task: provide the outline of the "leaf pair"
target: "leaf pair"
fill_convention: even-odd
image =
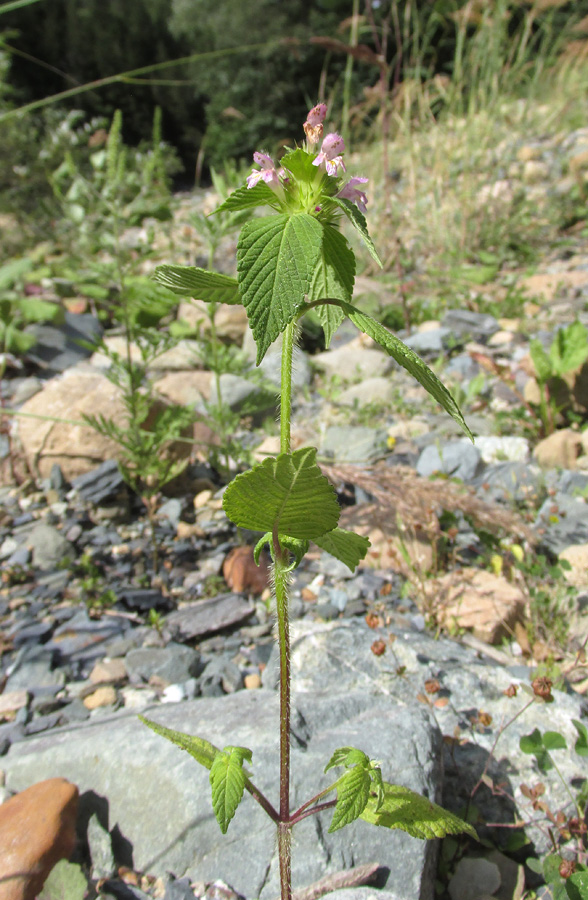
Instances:
[[[365,538],[337,527],[340,511],[334,489],[315,462],[316,448],[302,448],[290,454],[280,454],[275,458],[269,458],[239,476],[226,488],[223,498],[223,507],[227,517],[239,527],[265,532],[256,549],[257,557],[262,545],[276,534],[284,546],[300,561],[310,540],[342,561],[353,571],[367,551],[370,542]]]

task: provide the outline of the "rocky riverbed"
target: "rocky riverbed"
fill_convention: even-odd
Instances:
[[[380,760],[385,778],[413,788],[461,814],[468,810],[480,836],[511,852],[513,825],[523,823],[535,854],[549,850],[548,820],[538,817],[528,794],[539,777],[533,757],[521,754],[518,739],[536,728],[560,731],[573,747],[573,721],[588,717],[585,649],[588,630],[588,437],[580,422],[588,409],[587,364],[570,374],[568,388],[574,415],[545,439],[525,425],[539,401],[528,349],[532,338],[550,348],[557,328],[576,320],[588,326],[588,256],[579,236],[550,251],[534,274],[510,273],[529,296],[516,319],[461,306],[400,335],[458,392],[476,441],[473,446],[391,359],[349,325],[342,326],[328,351],[298,350],[293,443],[314,445],[344,508],[342,521],[372,540],[367,561],[354,573],[316,548],[293,575],[292,594],[294,705],[293,723],[294,803],[324,785],[322,771],[333,747],[355,743]],[[253,802],[241,807],[224,840],[211,815],[206,774],[193,761],[139,724],[138,712],[164,725],[253,749],[253,773],[270,796],[277,792],[276,655],[267,566],[254,567],[251,548],[255,535],[238,534],[221,509],[224,481],[208,461],[206,423],[197,425],[198,449],[181,478],[159,504],[155,529],[160,565],[153,573],[150,529],[141,500],[130,494],[117,469],[115,447],[78,423],[84,412],[115,414],[118,399],[104,373],[109,361],[80,347],[76,339],[97,337],[102,327],[89,312],[69,312],[63,326],[36,326],[38,341],[24,371],[2,382],[6,403],[19,411],[12,437],[35,482],[0,488],[0,761],[4,800],[44,778],[67,777],[81,791],[76,858],[94,883],[103,880],[102,896],[175,900],[276,897],[279,889],[272,830]],[[327,817],[313,817],[298,828],[294,846],[295,886],[374,862],[381,898],[433,898],[438,846],[361,824],[329,836]],[[246,370],[220,377],[223,400],[244,417],[234,438],[254,460],[276,451],[276,437],[261,430],[275,414],[276,352],[270,351],[262,366],[263,384]],[[211,373],[196,363],[199,340],[186,339],[158,360],[150,375],[163,399],[194,405],[203,415],[214,391]],[[511,174],[532,190],[563,182],[562,154],[579,155],[586,130],[566,142],[538,141]],[[551,666],[554,704],[535,703],[502,735],[501,728],[525,702],[525,690],[541,666]],[[508,890],[501,898],[521,896],[521,859],[488,852],[483,862]],[[545,569],[563,559],[568,565],[539,602],[535,581],[515,564],[542,558]],[[223,306],[218,315],[218,334],[253,354],[243,315]],[[463,874],[481,849],[463,846],[449,867],[451,900],[469,900]],[[553,772],[541,776],[549,811],[570,814],[568,798]],[[569,752],[559,767],[567,783],[582,777],[582,759]],[[381,288],[369,275],[358,279],[359,298]],[[179,204],[178,230],[186,209],[200,196]],[[545,165],[541,180],[529,162]],[[555,639],[557,617],[566,629]],[[196,315],[183,303],[180,317]],[[348,895],[363,900],[362,887]]]

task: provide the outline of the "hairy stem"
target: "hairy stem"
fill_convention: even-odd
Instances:
[[[297,325],[293,322],[288,325],[283,333],[282,344],[281,371],[280,423],[280,453],[289,453],[291,448],[291,398],[292,376],[292,363],[295,329]]]

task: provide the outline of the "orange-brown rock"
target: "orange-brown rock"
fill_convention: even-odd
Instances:
[[[52,868],[59,860],[70,857],[74,850],[76,837],[75,829],[78,801],[78,788],[63,778],[53,778],[34,785],[11,798],[0,807],[0,900],[34,900]]]
[[[256,565],[253,556],[253,548],[246,546],[239,546],[230,551],[223,564],[223,575],[230,589],[235,592],[259,595],[269,586],[269,567],[263,553],[260,558],[260,566]]]
[[[505,578],[486,571],[472,568],[464,568],[432,580],[426,584],[425,589],[429,603],[434,609],[439,622],[449,628],[464,628],[472,631],[475,637],[490,644],[494,644],[501,640],[505,635],[512,634],[516,623],[522,620],[525,606],[525,598],[521,590]]]

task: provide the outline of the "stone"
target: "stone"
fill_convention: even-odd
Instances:
[[[200,653],[196,650],[171,641],[166,647],[146,647],[132,650],[125,656],[124,665],[132,682],[136,684],[147,682],[154,676],[167,684],[181,683],[201,673],[204,667],[202,662]]]
[[[168,601],[159,589],[155,588],[124,588],[118,595],[118,599],[124,603],[129,609],[147,612],[151,609],[164,609],[169,608]]]
[[[442,321],[442,326],[449,329],[460,337],[466,337],[482,343],[487,342],[490,337],[499,331],[500,325],[492,315],[477,312],[467,309],[450,309],[445,314]]]
[[[522,177],[525,184],[532,185],[539,184],[546,181],[550,176],[550,170],[548,164],[540,160],[536,160],[532,159],[524,163]]]
[[[53,526],[40,522],[33,528],[28,537],[27,544],[32,554],[32,562],[35,567],[46,570],[53,570],[66,559],[74,559],[76,555],[73,545]]]
[[[384,455],[386,450],[386,433],[383,429],[358,426],[333,425],[327,428],[321,442],[320,450],[323,455],[331,458],[338,462],[369,463]]]
[[[569,427],[557,431],[540,441],[534,448],[533,456],[542,468],[561,468],[572,469],[576,467],[576,462],[582,450],[581,435]]]
[[[127,677],[127,671],[125,663],[123,659],[105,659],[100,661],[96,662],[89,676],[90,682],[94,684],[108,683],[109,682],[118,683],[124,681]]]
[[[434,605],[437,618],[447,628],[457,627],[472,630],[475,637],[490,644],[496,644],[505,636],[511,635],[517,621],[522,621],[525,607],[525,597],[520,588],[509,582],[502,576],[497,576],[484,570],[465,568],[447,574],[426,583],[424,589],[429,602]]]
[[[84,697],[83,702],[85,707],[91,711],[101,707],[110,706],[115,704],[117,700],[117,696],[115,688],[109,685],[99,687],[90,694]]]
[[[450,328],[439,326],[436,328],[424,331],[419,331],[409,335],[403,342],[418,354],[425,356],[435,355],[444,351],[447,345],[454,336]]]
[[[564,569],[564,576],[573,586],[580,590],[584,590],[588,588],[588,543],[573,545],[566,548],[559,553],[559,559],[564,560],[572,566],[570,570]]]
[[[214,323],[216,332],[219,338],[225,338],[233,343],[241,344],[248,329],[248,321],[245,309],[242,305],[220,304],[216,307]],[[178,319],[183,321],[193,328],[203,333],[209,333],[210,325],[208,312],[209,308],[205,301],[197,300],[181,301],[178,310]]]
[[[549,497],[540,508],[534,526],[539,537],[540,545],[548,548],[553,554],[557,555],[571,545],[576,545],[588,543],[588,506],[582,497],[576,497],[557,492],[553,497]]]
[[[501,877],[499,868],[496,864],[483,857],[464,857],[458,862],[455,872],[450,881],[448,888],[451,900],[476,900],[483,895],[493,895],[501,885]]]
[[[528,460],[530,451],[528,442],[525,438],[513,436],[477,436],[475,440],[475,446],[485,464],[495,464],[501,462],[525,462]]]
[[[102,825],[96,813],[92,813],[88,822],[87,837],[91,863],[91,877],[95,880],[111,878],[116,872],[117,868],[112,848],[112,841],[109,833]]]
[[[487,467],[472,483],[479,495],[486,501],[507,504],[527,504],[535,506],[543,495],[543,476],[538,466],[529,465],[523,462],[503,462]]]
[[[422,451],[416,466],[417,473],[423,477],[428,477],[437,473],[459,478],[463,481],[471,481],[478,475],[483,466],[480,452],[466,439],[462,439],[441,445],[431,444]]]
[[[588,283],[588,271],[577,269],[567,271],[563,270],[555,273],[538,273],[519,280],[517,287],[531,297],[535,297],[545,302],[551,303],[561,291],[573,291],[585,287]]]
[[[196,370],[169,372],[154,382],[154,389],[171,403],[195,408],[210,399],[211,387],[213,376],[212,372]]]
[[[393,364],[391,358],[379,350],[365,348],[353,342],[338,348],[316,354],[312,358],[312,365],[324,372],[329,377],[337,376],[347,381],[359,381],[365,378],[380,377],[388,373],[391,369]]]
[[[118,464],[115,460],[107,460],[99,466],[72,480],[72,486],[85,501],[94,505],[99,505],[105,501],[117,498],[124,486],[124,480],[121,474]]]
[[[275,409],[277,401],[276,393],[265,390],[253,381],[241,376],[228,373],[224,373],[219,377],[222,402],[227,405],[234,412],[243,412],[246,407],[249,413],[252,407],[256,413],[265,412]],[[214,405],[218,403],[216,387],[216,383],[212,382],[210,396],[210,404]]]
[[[36,336],[36,343],[27,353],[27,358],[49,373],[61,373],[90,357],[93,351],[82,345],[80,341],[95,343],[101,339],[103,331],[102,326],[94,316],[88,314],[80,315],[65,311],[63,324],[57,325],[42,323],[35,323],[26,327],[25,331]]]
[[[260,689],[262,685],[261,677],[260,677],[259,673],[249,673],[244,676],[243,682],[245,690],[253,690]]]
[[[361,409],[367,404],[382,405],[388,405],[394,400],[395,394],[395,388],[390,378],[380,377],[365,378],[361,383],[352,386],[341,392],[336,401],[337,405],[350,406],[356,406]]]
[[[48,381],[41,391],[24,404],[21,411],[35,416],[18,418],[18,432],[29,467],[43,478],[49,478],[53,464],[59,464],[67,481],[71,482],[77,477],[93,469],[105,460],[116,459],[120,451],[116,442],[99,434],[89,426],[69,422],[82,422],[83,414],[102,415],[124,428],[128,419],[118,388],[101,373],[74,367],[65,373]],[[168,452],[181,459],[190,453],[190,444],[178,441],[172,444]],[[162,400],[155,402],[143,427],[148,428],[167,406]],[[51,421],[40,421],[36,415],[53,417]],[[191,436],[191,430],[187,430],[185,436]]]
[[[0,900],[33,900],[40,891],[51,869],[60,859],[69,859],[75,847],[76,839],[75,829],[78,803],[78,788],[63,778],[56,777],[34,784],[12,797],[0,806],[0,844],[2,851],[0,858]]]
[[[255,563],[253,555],[253,548],[248,546],[240,546],[232,549],[224,561],[222,569],[223,576],[230,590],[237,593],[259,595],[270,586],[270,574],[269,563],[266,553],[261,553],[259,561],[259,566]]]
[[[255,609],[253,605],[236,593],[219,594],[215,597],[188,604],[167,616],[165,622],[166,631],[173,636],[180,640],[189,641],[243,622],[253,614]]]
[[[15,713],[21,709],[27,707],[29,696],[27,689],[19,689],[6,692],[0,693],[0,720],[12,720]]]
[[[198,367],[202,353],[202,345],[197,341],[189,339],[182,339],[168,350],[156,357],[151,363],[150,368],[152,372],[164,370],[171,370],[176,371],[191,370]]]

